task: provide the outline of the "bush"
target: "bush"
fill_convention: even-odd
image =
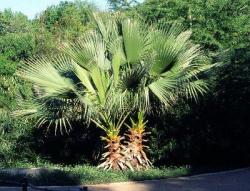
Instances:
[[[14,74],[16,70],[17,63],[7,59],[7,57],[5,56],[0,55],[0,75],[5,75],[9,76]]]
[[[15,61],[19,61],[23,59],[26,59],[32,55],[34,51],[34,39],[31,34],[25,33],[22,34],[18,33],[10,33],[0,37],[0,53],[10,60]]]
[[[30,148],[31,143],[34,137],[31,136],[31,132],[34,130],[32,125],[32,121],[21,119],[16,119],[11,116],[11,112],[17,108],[16,98],[19,96],[23,98],[29,97],[32,92],[29,85],[21,82],[17,82],[13,77],[4,76],[0,76],[0,164],[2,167],[14,165],[13,164],[18,161],[27,161],[29,160],[34,161],[36,157]]]

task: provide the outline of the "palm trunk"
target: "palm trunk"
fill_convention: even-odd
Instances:
[[[121,127],[129,114],[128,112],[125,116],[123,114],[121,115],[117,122],[112,121],[109,116],[106,116],[106,114],[101,115],[105,123],[105,127],[100,123],[92,119],[93,122],[99,127],[105,131],[106,135],[106,137],[102,137],[103,140],[107,142],[107,144],[105,147],[106,150],[107,148],[107,152],[103,153],[102,156],[101,161],[104,161],[97,167],[99,168],[103,168],[106,170],[111,170],[109,169],[116,170],[124,170],[129,168],[132,169],[131,165],[129,163],[125,158],[125,151],[124,147],[121,142],[125,138],[119,135]]]
[[[145,148],[147,148],[148,147],[143,144],[148,141],[144,138],[144,136],[150,133],[145,132],[146,122],[144,122],[144,116],[142,112],[139,112],[138,115],[138,120],[139,121],[135,122],[131,119],[132,125],[129,129],[128,134],[126,134],[128,141],[126,142],[127,144],[126,152],[128,160],[129,160],[133,168],[137,169],[138,170],[144,169],[148,169],[152,164],[148,158],[145,152]]]
[[[132,167],[131,166],[125,159],[124,148],[125,147],[121,144],[121,140],[125,138],[118,136],[117,137],[109,138],[103,138],[107,141],[107,145],[105,147],[108,151],[102,154],[102,159],[100,160],[105,161],[99,165],[98,168],[103,168],[106,170],[111,170],[109,169],[116,170],[124,170]]]
[[[130,128],[129,133],[130,134],[126,134],[128,138],[127,147],[127,155],[129,158],[130,163],[132,166],[134,168],[138,170],[144,169],[148,169],[152,164],[148,158],[146,154],[144,149],[148,147],[143,144],[147,141],[147,140],[143,138],[147,133],[141,133],[136,130]]]

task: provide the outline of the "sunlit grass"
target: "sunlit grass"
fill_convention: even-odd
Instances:
[[[41,173],[33,175],[27,175],[28,181],[35,185],[69,185],[92,184],[117,182],[145,180],[159,179],[171,177],[182,176],[190,174],[190,169],[185,167],[180,167],[158,168],[154,168],[147,170],[134,172],[130,171],[106,171],[101,169],[97,169],[96,167],[85,165],[79,165],[72,167],[63,167],[59,166],[53,167],[51,166],[45,170],[42,170]],[[19,182],[25,177],[22,175],[13,175],[4,173],[0,173],[0,179],[4,181],[8,181],[9,180]]]

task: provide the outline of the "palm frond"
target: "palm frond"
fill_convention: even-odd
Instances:
[[[193,80],[195,81],[191,81],[187,83],[184,83],[182,86],[183,93],[186,98],[194,99],[197,103],[199,95],[204,95],[209,89],[207,83],[203,80]]]
[[[86,33],[82,36],[80,40],[79,40],[75,43],[68,44],[64,44],[60,49],[78,64],[87,70],[91,70],[92,67],[97,65],[101,68],[105,70],[107,70],[111,68],[111,64],[109,60],[106,57],[106,45],[100,34],[95,31],[91,31]]]
[[[176,29],[172,28],[165,35],[164,31],[156,31],[155,35],[154,33],[153,43],[152,45],[156,54],[155,62],[153,64],[150,72],[152,75],[157,74],[155,75],[160,74],[168,70],[173,66],[176,64],[178,57],[182,55],[182,51],[186,52],[187,48],[187,46],[190,42],[191,31],[186,31],[179,34],[178,33],[179,31],[177,27]]]
[[[172,106],[172,105],[177,97],[177,91],[175,91],[176,85],[176,81],[174,80],[169,79],[165,78],[162,78],[152,83],[148,86],[150,90],[160,101],[160,102],[164,103],[167,107]]]
[[[44,92],[44,96],[56,96],[56,95],[71,91],[74,91],[74,86],[69,78],[63,77],[55,67],[55,66],[52,61],[47,58],[33,58],[22,64],[21,68],[18,70],[17,74],[19,77],[29,81],[39,86]]]
[[[142,25],[137,21],[135,21],[127,19],[128,20],[123,21],[122,26],[122,33],[124,46],[124,50],[126,57],[127,62],[130,63],[137,63],[139,62],[150,52],[151,48],[150,44],[151,42],[151,33],[148,32],[147,28],[142,28]]]

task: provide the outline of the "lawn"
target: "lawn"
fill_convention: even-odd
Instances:
[[[59,167],[61,166],[53,167],[49,167],[48,170],[41,171],[41,173],[34,175],[29,175],[26,177],[31,184],[38,185],[46,185],[50,186],[54,185],[61,186],[71,185],[90,184],[117,182],[134,181],[158,179],[173,177],[182,176],[190,174],[190,169],[186,167],[178,167],[158,168],[154,168],[147,170],[139,171],[135,172],[129,171],[106,171],[101,169],[97,169],[96,167],[85,165],[70,167]],[[7,181],[21,182],[24,177],[23,175],[13,175],[1,172],[0,173],[0,185],[7,185],[2,182]]]

